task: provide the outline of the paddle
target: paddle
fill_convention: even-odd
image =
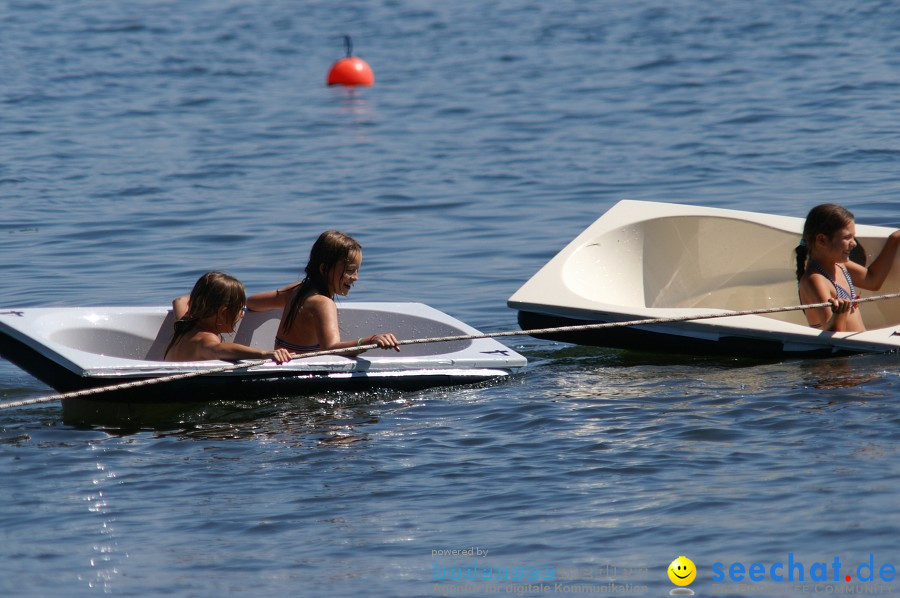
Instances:
[[[757,309],[660,318],[649,318],[615,322],[562,326],[556,327],[465,335],[460,335],[402,340],[398,341],[398,345],[408,345],[471,340],[517,336],[536,336],[553,333],[598,330],[631,326],[681,322],[750,315],[759,315],[831,306],[830,301],[821,303]],[[132,381],[108,386],[92,388],[36,398],[0,403],[0,410],[58,401],[73,398],[79,398],[107,392],[130,389],[145,386],[263,365],[272,360],[264,360],[242,361],[238,363],[206,369],[160,377]],[[337,355],[379,348],[375,343],[348,348],[325,350],[296,354],[291,354],[293,359],[330,355]],[[900,293],[892,293],[853,300],[856,304],[889,299],[900,298]]]

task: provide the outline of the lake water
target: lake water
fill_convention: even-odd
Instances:
[[[208,269],[226,269],[254,292],[296,281],[317,233],[335,227],[356,236],[366,249],[361,279],[348,300],[408,300],[425,302],[487,332],[517,328],[506,299],[556,252],[620,198],[669,201],[803,216],[817,202],[842,202],[864,223],[899,226],[900,4],[874,1],[457,1],[65,1],[9,1],[0,6],[0,306],[166,305]],[[731,563],[763,563],[768,592],[794,596],[844,591],[887,564],[900,569],[900,385],[897,355],[777,362],[672,357],[577,347],[515,336],[506,342],[530,359],[526,371],[498,384],[407,393],[330,394],[255,405],[215,405],[183,423],[129,432],[66,425],[56,404],[0,412],[0,593],[13,596],[423,596],[462,591],[471,568],[522,578],[469,584],[482,595],[550,596],[590,589],[600,594],[668,595],[667,566],[680,554],[697,564],[696,595],[750,595],[728,578]],[[344,33],[376,73],[375,87],[353,90],[325,86],[328,67],[342,55]],[[0,359],[0,400],[38,397],[52,390]],[[774,583],[771,566],[802,563],[809,587]],[[812,587],[826,562],[831,583],[836,557],[842,566],[830,592]],[[715,585],[716,562],[725,573],[724,588]]]

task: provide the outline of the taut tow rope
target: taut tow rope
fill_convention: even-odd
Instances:
[[[632,326],[671,323],[750,315],[759,315],[831,306],[830,302],[817,303],[736,311],[721,312],[683,316],[638,319],[634,320],[553,327],[546,328],[474,334],[399,340],[397,345],[406,345],[473,340],[517,336],[537,336],[565,332],[589,331]],[[270,359],[244,361],[235,364],[153,378],[132,381],[109,386],[97,387],[53,395],[0,403],[0,410],[84,397],[111,391],[126,390],[151,385],[258,366],[270,362]],[[372,343],[346,348],[291,354],[292,359],[351,353],[378,348],[377,344]],[[853,300],[854,304],[890,299],[900,298],[900,292],[862,298]]]

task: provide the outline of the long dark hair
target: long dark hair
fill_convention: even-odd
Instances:
[[[311,248],[309,259],[305,269],[305,277],[296,291],[286,314],[284,327],[285,331],[291,327],[304,299],[312,293],[316,292],[330,297],[329,280],[331,275],[337,267],[346,265],[354,255],[361,253],[362,249],[359,243],[351,237],[339,231],[329,230],[321,234]]]
[[[796,256],[796,271],[797,281],[801,279],[806,270],[810,247],[812,247],[818,234],[823,234],[830,239],[834,234],[854,221],[854,215],[849,211],[841,206],[834,204],[821,204],[811,209],[807,216],[804,226],[802,240],[800,244],[795,248]]]
[[[204,274],[198,279],[190,293],[188,311],[183,317],[174,323],[175,331],[173,337],[166,350],[166,354],[186,334],[192,330],[199,320],[216,313],[223,305],[226,309],[226,317],[232,322],[236,321],[239,314],[246,304],[246,294],[243,284],[235,278],[221,272],[212,271]]]

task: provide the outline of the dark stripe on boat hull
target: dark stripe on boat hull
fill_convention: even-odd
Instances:
[[[681,335],[652,332],[629,326],[619,328],[553,333],[534,337],[581,345],[607,347],[640,351],[702,355],[771,358],[794,357],[831,357],[852,353],[845,351],[834,352],[831,348],[811,349],[807,351],[786,351],[781,341],[734,336],[722,336],[717,341]],[[519,326],[523,330],[603,323],[607,320],[585,320],[563,316],[524,311],[518,311]]]

